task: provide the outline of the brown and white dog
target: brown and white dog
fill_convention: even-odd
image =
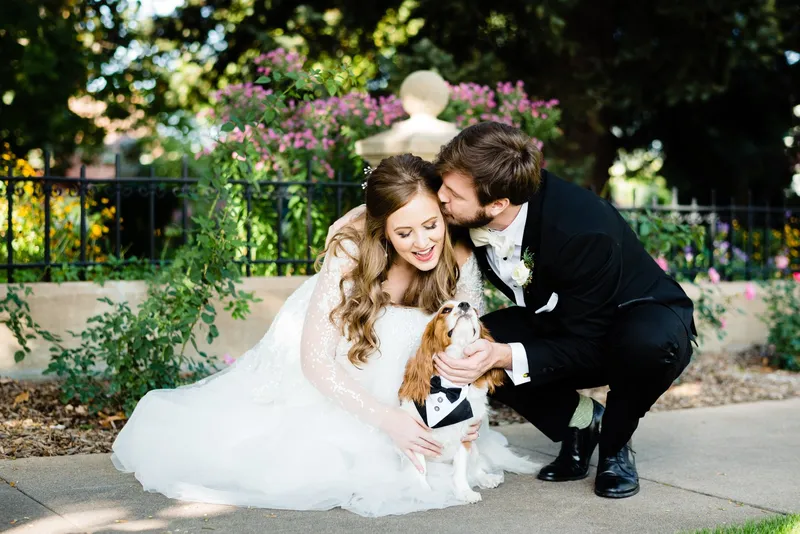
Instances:
[[[463,349],[481,337],[493,341],[488,331],[479,320],[477,310],[467,302],[447,301],[438,311],[428,324],[417,352],[407,363],[403,382],[399,391],[401,407],[433,429],[433,439],[442,444],[442,454],[433,461],[452,462],[454,467],[454,488],[458,499],[469,502],[479,502],[482,496],[472,489],[469,480],[475,481],[480,488],[495,488],[502,482],[504,476],[488,473],[479,461],[476,442],[462,442],[472,424],[482,421],[488,426],[488,394],[503,383],[506,374],[500,369],[491,369],[473,383],[464,387],[454,385],[435,373],[433,358],[436,353],[443,352],[450,358],[464,358]],[[426,466],[425,457],[415,452],[422,466]],[[422,475],[426,485],[427,467]]]

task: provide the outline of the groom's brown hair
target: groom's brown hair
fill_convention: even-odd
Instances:
[[[508,198],[512,204],[519,205],[527,201],[538,188],[541,181],[541,153],[532,138],[519,129],[502,123],[489,121],[467,127],[441,149],[435,162],[438,174],[443,175],[453,172],[472,177],[479,202],[484,206],[497,199]]]

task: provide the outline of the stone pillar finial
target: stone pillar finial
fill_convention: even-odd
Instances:
[[[438,73],[431,71],[416,71],[407,77],[401,85],[399,95],[404,109],[411,117],[421,114],[436,117],[444,111],[449,100],[449,89],[445,81]]]
[[[411,73],[401,84],[400,95],[404,110],[410,115],[409,119],[395,123],[390,129],[375,135],[355,142],[356,152],[375,168],[384,157],[405,153],[411,153],[432,162],[442,146],[460,132],[454,124],[435,118],[446,109],[449,99],[449,89],[446,82],[438,73],[427,70]]]

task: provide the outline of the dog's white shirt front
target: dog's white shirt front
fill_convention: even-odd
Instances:
[[[458,396],[455,400],[451,400],[453,396],[443,392],[432,392],[427,398],[424,405],[424,422],[431,428],[435,428],[447,418],[456,412],[454,423],[462,422],[463,420],[470,419],[474,416],[468,398],[469,386],[459,386],[442,377],[437,377],[440,386],[452,392],[458,390]],[[417,408],[418,414],[423,408],[418,405]]]

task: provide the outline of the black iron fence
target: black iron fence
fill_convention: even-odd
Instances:
[[[0,227],[4,233],[0,250],[0,268],[6,282],[38,280],[65,279],[87,280],[95,269],[108,268],[113,270],[160,265],[172,261],[181,244],[186,244],[190,230],[193,206],[188,193],[200,180],[188,175],[187,159],[183,159],[182,176],[176,178],[151,176],[121,177],[121,158],[116,156],[114,177],[98,179],[87,177],[84,165],[78,177],[53,176],[47,163],[41,176],[15,176],[11,170],[0,179]],[[257,274],[307,274],[312,271],[316,251],[323,244],[328,225],[350,208],[362,202],[361,182],[350,180],[342,173],[336,173],[332,180],[296,180],[230,181],[239,214],[241,234],[248,244],[239,261],[246,276]],[[305,176],[312,177],[310,160]]]
[[[654,197],[649,204],[637,204],[634,194],[632,206],[616,206],[652,251],[663,245],[662,259],[670,272],[691,276],[714,269],[722,280],[747,280],[768,278],[779,272],[800,270],[800,211],[796,196],[792,204],[785,195],[781,205],[775,206],[767,202],[757,203],[751,190],[747,192],[747,204],[737,204],[734,198],[723,204],[718,203],[716,191],[710,191],[710,205],[700,205],[695,198],[688,204],[680,204],[678,190],[673,187],[671,202],[659,204]],[[686,232],[674,230],[677,224],[692,230],[693,238],[691,243],[681,247],[675,246],[676,236]],[[642,230],[644,223],[653,227],[647,236]],[[653,219],[658,219],[661,224],[651,225]],[[658,231],[664,232],[668,236],[658,235]]]
[[[0,250],[0,281],[49,280],[59,271],[58,279],[91,279],[93,269],[119,270],[135,266],[155,266],[172,261],[189,234],[193,206],[187,194],[199,181],[188,175],[187,160],[183,161],[181,177],[123,177],[118,155],[113,178],[89,179],[83,166],[78,177],[53,176],[47,163],[41,176],[15,176],[11,171],[0,179],[0,228],[5,233]],[[750,196],[746,205],[719,204],[713,191],[710,205],[680,204],[676,190],[670,203],[618,207],[650,247],[661,251],[669,271],[690,275],[713,268],[726,280],[761,278],[777,270],[799,270],[800,231],[798,206],[759,204]],[[239,261],[246,276],[259,275],[310,274],[317,250],[321,249],[329,224],[353,206],[362,203],[361,178],[337,173],[333,179],[296,181],[288,180],[260,181],[257,186],[246,181],[231,181],[241,219],[240,230],[248,245]],[[671,232],[681,223],[700,230],[701,241],[677,248]],[[305,177],[311,177],[310,161]]]

